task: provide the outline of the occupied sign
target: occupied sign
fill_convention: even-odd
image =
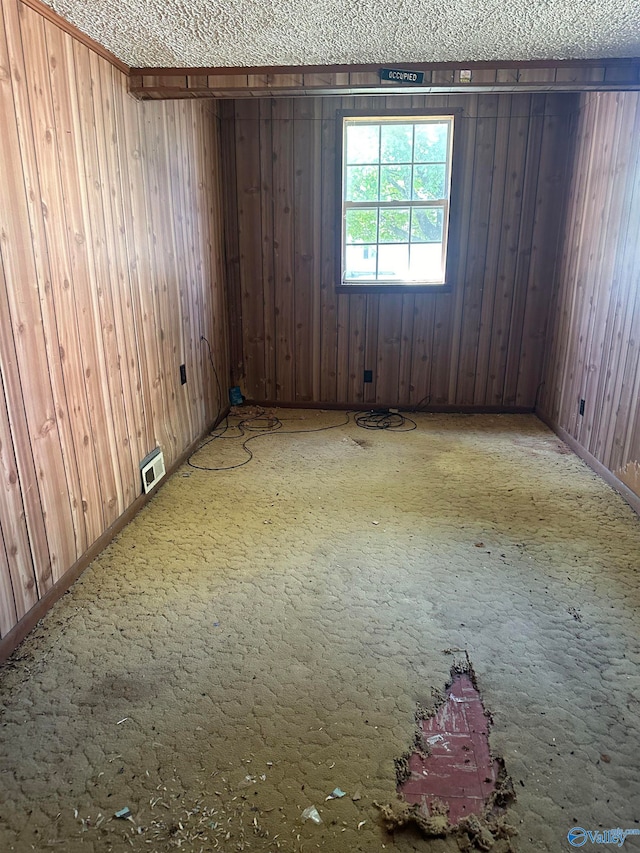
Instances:
[[[424,72],[410,71],[398,69],[380,69],[380,78],[383,80],[387,80],[402,84],[417,85],[422,84],[424,80]]]

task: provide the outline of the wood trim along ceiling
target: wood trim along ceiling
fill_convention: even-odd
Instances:
[[[640,58],[611,58],[609,59],[594,59],[517,61],[513,60],[491,61],[470,61],[415,63],[381,63],[290,66],[246,66],[224,67],[134,67],[130,69],[132,75],[151,74],[156,76],[193,75],[251,75],[274,74],[326,74],[355,72],[360,73],[377,72],[382,67],[392,65],[393,69],[415,70],[427,72],[435,70],[497,70],[505,67],[521,69],[548,68],[598,68],[604,65],[623,68],[640,64]]]
[[[579,62],[484,63],[418,64],[409,67],[424,74],[423,84],[399,86],[396,82],[380,81],[380,66],[334,66],[318,70],[318,66],[281,69],[246,69],[238,68],[216,69],[131,69],[130,92],[139,99],[203,98],[208,97],[226,98],[286,96],[343,95],[414,95],[460,93],[559,92],[640,89],[640,60],[592,60]]]
[[[29,7],[38,13],[72,37],[108,61],[125,75],[129,76],[130,72],[129,66],[100,44],[80,30],[57,13],[49,6],[39,0],[20,0],[24,5]]]

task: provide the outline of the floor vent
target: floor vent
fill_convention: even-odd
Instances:
[[[165,468],[163,454],[160,448],[155,448],[140,462],[140,468],[144,493],[149,493],[155,486],[165,475]]]

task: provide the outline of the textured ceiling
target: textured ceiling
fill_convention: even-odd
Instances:
[[[491,60],[515,60],[632,57],[640,55],[640,5],[638,0],[430,0],[342,0],[124,0],[97,3],[93,0],[47,0],[49,6],[131,66],[214,66],[306,65]]]

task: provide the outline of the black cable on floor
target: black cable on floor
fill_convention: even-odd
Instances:
[[[225,420],[227,424],[221,433],[215,433],[192,454],[186,462],[193,469],[218,472],[232,470],[245,466],[253,459],[253,453],[247,445],[251,442],[263,437],[274,434],[285,435],[300,435],[324,431],[347,425],[350,421],[350,412],[346,412],[346,419],[336,424],[304,430],[284,430],[282,422],[277,418],[264,418],[264,411],[255,416],[240,420],[237,425],[228,426],[228,416]],[[240,446],[249,457],[242,462],[231,466],[212,467],[199,465],[192,461],[199,452],[218,438],[233,439],[238,439],[244,436],[246,431],[253,431],[257,434],[245,438]],[[249,425],[266,420],[268,425],[261,429]],[[224,434],[229,429],[235,429],[239,430],[239,435],[228,436]]]
[[[396,432],[414,431],[418,426],[411,418],[386,410],[359,412],[347,411],[345,419],[338,423],[312,429],[290,430],[283,429],[283,422],[276,417],[265,416],[265,411],[261,407],[255,415],[241,419],[237,424],[229,424],[229,416],[225,417],[224,427],[220,432],[214,431],[210,436],[187,460],[188,465],[197,470],[216,472],[233,470],[246,466],[255,456],[247,444],[259,438],[274,434],[285,435],[300,435],[325,431],[341,427],[350,424],[350,415],[354,413],[354,421],[357,426],[364,429],[389,430]],[[216,467],[200,465],[193,461],[194,457],[214,441],[219,439],[236,440],[244,437],[248,431],[256,434],[244,438],[240,446],[247,455],[247,459],[234,465]],[[231,431],[238,431],[232,435],[226,435]]]
[[[417,428],[417,424],[412,419],[402,415],[397,412],[391,412],[388,410],[374,410],[370,411],[357,413],[354,418],[356,425],[362,428],[372,430],[393,430],[399,432],[411,431]]]

